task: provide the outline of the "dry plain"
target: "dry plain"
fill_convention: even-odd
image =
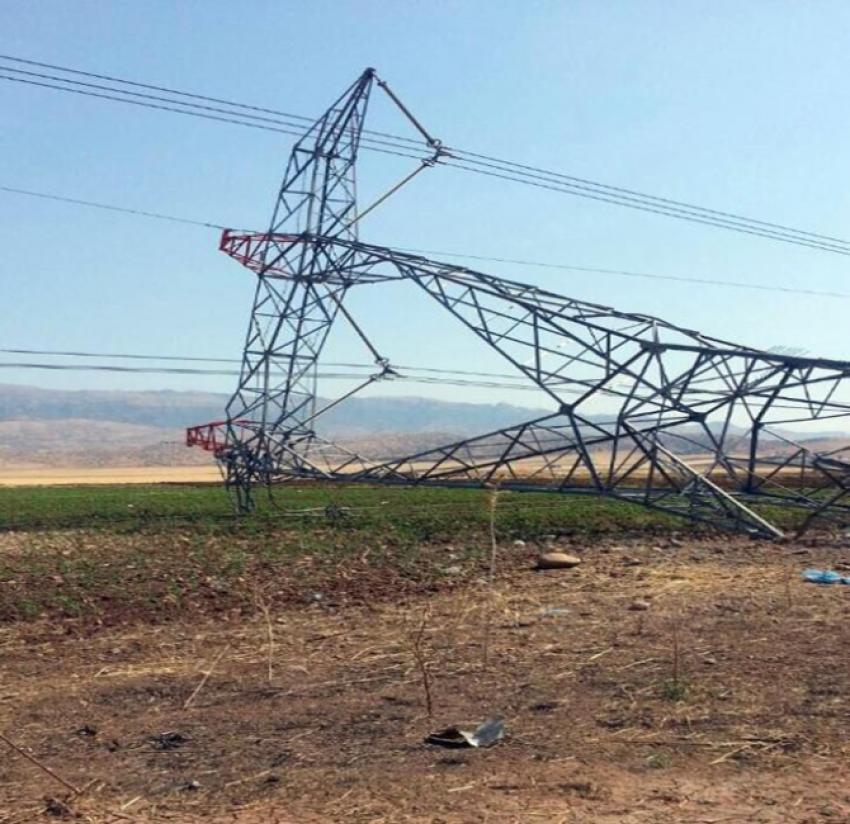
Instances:
[[[589,822],[850,822],[850,654],[850,587],[819,587],[802,582],[799,571],[811,564],[850,569],[850,544],[839,532],[774,543],[652,526],[645,531],[616,527],[591,535],[573,526],[554,535],[528,534],[520,545],[514,525],[500,536],[492,591],[488,584],[490,546],[486,528],[454,515],[442,535],[403,541],[395,531],[281,523],[255,531],[187,527],[13,529],[0,534],[0,730],[36,762],[7,747],[0,762],[0,821],[75,820],[97,822]],[[506,738],[488,750],[447,750],[424,742],[427,732],[452,724],[470,724],[496,714],[505,718]],[[556,547],[577,554],[583,562],[573,570],[534,571],[537,550]]]

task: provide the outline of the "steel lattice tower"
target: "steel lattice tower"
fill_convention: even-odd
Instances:
[[[257,285],[239,384],[227,408],[227,420],[190,428],[187,441],[214,451],[241,511],[252,508],[252,488],[301,479],[391,484],[484,487],[497,483],[511,490],[606,495],[731,529],[743,529],[773,538],[783,533],[758,503],[803,511],[806,524],[825,516],[847,517],[850,488],[850,446],[819,453],[789,437],[788,427],[850,418],[850,363],[770,353],[709,337],[656,318],[568,298],[536,287],[360,241],[357,235],[358,214],[355,175],[360,138],[372,86],[379,84],[424,137],[432,155],[377,203],[445,153],[370,68],[313,125],[293,147],[268,233],[223,233],[220,248],[256,273]],[[548,397],[553,410],[544,416],[398,459],[377,461],[349,451],[316,434],[325,413],[366,387],[397,374],[344,306],[349,288],[406,280],[436,302]],[[375,360],[375,373],[333,401],[319,401],[316,367],[329,332],[337,321],[348,323]]]

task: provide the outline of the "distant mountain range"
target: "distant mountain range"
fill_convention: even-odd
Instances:
[[[228,396],[215,393],[168,391],[56,390],[17,385],[0,384],[0,421],[84,419],[156,427],[184,427],[223,418]],[[504,404],[482,404],[444,401],[415,397],[370,397],[350,399],[322,417],[323,427],[332,432],[350,434],[388,432],[454,431],[459,433],[481,431],[508,425],[547,413],[547,411]]]
[[[171,466],[209,463],[210,455],[184,446],[185,427],[222,418],[228,397],[224,394],[174,391],[56,390],[0,383],[0,466]],[[513,425],[547,414],[547,410],[499,403],[487,404],[443,401],[417,397],[370,397],[350,399],[325,415],[321,432],[370,455],[399,456],[435,447],[458,438]],[[668,445],[680,454],[695,453],[710,447],[708,439],[696,426],[679,431],[695,440],[696,444],[668,437]],[[779,433],[793,440],[818,439],[817,449],[835,448],[830,439],[848,440],[846,433],[825,431],[806,436],[783,429]]]
[[[0,421],[21,420],[40,420],[44,421],[68,419],[103,421],[158,427],[181,427],[221,418],[227,397],[216,393],[163,391],[62,390],[46,389],[22,385],[0,384]]]
[[[169,391],[57,390],[0,383],[0,463],[8,465],[43,464],[74,466],[105,465],[121,466],[194,464],[208,462],[209,455],[182,447],[185,427],[223,418],[228,395],[214,393]],[[504,427],[545,414],[547,410],[500,404],[482,404],[442,401],[416,397],[353,398],[324,416],[322,431],[349,442],[380,444],[398,453],[433,447],[453,438]]]

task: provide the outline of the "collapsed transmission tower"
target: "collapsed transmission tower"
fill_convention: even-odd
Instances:
[[[300,480],[448,487],[485,487],[498,483],[505,490],[604,495],[726,528],[744,530],[767,537],[781,536],[781,509],[799,510],[805,527],[816,519],[845,517],[850,511],[850,448],[834,441],[826,452],[814,448],[850,418],[850,363],[767,352],[709,337],[654,318],[568,298],[539,288],[358,240],[359,220],[412,178],[448,154],[370,68],[309,128],[292,149],[268,231],[260,233],[223,232],[220,249],[256,273],[257,283],[239,382],[223,420],[190,428],[186,442],[213,451],[241,512],[253,509],[255,487]],[[371,459],[319,435],[323,415],[364,389],[398,374],[345,306],[350,289],[406,280],[436,302],[550,400],[551,413],[401,458]],[[360,139],[371,91],[377,83],[422,137],[425,153],[418,167],[365,210],[358,212],[355,175]],[[374,374],[332,400],[318,392],[318,363],[330,331],[336,322],[348,324],[375,361]]]

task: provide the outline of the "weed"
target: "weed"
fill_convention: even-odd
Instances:
[[[56,604],[63,614],[73,617],[77,617],[83,613],[83,604],[77,597],[65,594],[55,594],[54,599]]]
[[[646,762],[647,766],[653,769],[668,769],[672,764],[672,759],[669,753],[663,752],[658,752],[649,757]]]
[[[235,576],[241,574],[245,569],[249,559],[248,554],[242,550],[234,550],[228,557],[222,570],[223,576]]]
[[[666,679],[661,685],[660,692],[661,696],[668,700],[677,702],[684,700],[688,692],[688,686],[683,680],[676,678]]]
[[[430,667],[424,643],[425,635],[430,612],[427,606],[423,611],[421,622],[418,630],[412,639],[411,646],[414,659],[420,674],[427,715],[430,719],[433,715],[433,703],[431,687]]]

